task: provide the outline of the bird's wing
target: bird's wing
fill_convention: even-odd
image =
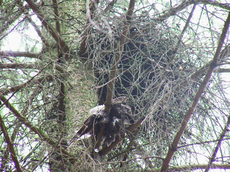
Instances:
[[[94,121],[95,121],[96,117],[96,116],[97,115],[92,115],[88,117],[85,121],[81,128],[79,129],[77,133],[79,137],[91,131],[89,130],[92,130]]]

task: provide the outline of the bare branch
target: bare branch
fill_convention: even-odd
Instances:
[[[18,160],[14,149],[14,145],[11,141],[6,128],[3,120],[0,114],[0,126],[3,133],[9,149],[11,156],[11,157],[14,162],[16,168],[18,172],[22,172],[22,169],[21,168]]]
[[[8,20],[6,24],[1,27],[0,31],[0,35],[4,34],[2,33],[5,32],[8,28],[8,27],[12,25],[12,23],[16,21],[23,13],[23,11],[18,11],[15,15]],[[5,34],[5,35],[0,38],[0,40],[4,38],[4,37],[8,35],[8,33]]]
[[[40,30],[36,24],[37,23],[33,23],[35,22],[28,16],[27,15],[27,19],[34,28],[38,35],[39,36],[46,47],[50,47],[49,43],[48,42],[42,34]]]
[[[39,86],[35,88],[34,91],[29,98],[29,99],[26,106],[24,108],[21,113],[24,117],[24,115],[27,111],[30,104],[31,106],[32,101],[35,97],[40,91],[41,90],[40,86]],[[18,133],[20,126],[21,128],[22,123],[17,123],[11,136],[11,141],[14,142],[15,138]],[[4,171],[4,167],[6,166],[7,161],[4,161],[8,159],[9,149],[7,148],[4,152],[4,154],[3,161],[1,165],[2,165],[0,171]]]
[[[8,88],[4,88],[0,89],[0,97],[7,94],[14,92],[25,87],[25,86],[32,87],[32,86],[37,84],[39,85],[43,85],[41,84],[45,81],[49,82],[53,80],[53,75],[48,75],[44,76],[35,80],[31,81],[33,82],[28,83],[24,83],[17,86],[12,87],[7,89]]]
[[[177,146],[185,128],[186,128],[188,122],[191,116],[194,111],[199,100],[213,72],[216,67],[217,63],[220,53],[224,40],[226,36],[227,31],[229,26],[230,20],[230,13],[229,11],[228,17],[225,22],[223,30],[219,40],[217,49],[211,64],[210,65],[206,75],[205,76],[205,77],[197,92],[193,102],[191,106],[187,112],[182,123],[180,128],[175,137],[166,157],[163,162],[163,164],[161,170],[162,172],[167,170],[169,166],[169,162],[170,162],[173,155],[177,148]]]
[[[14,24],[14,27],[10,29],[7,33],[0,37],[0,41],[1,40],[13,31],[14,31],[14,29],[18,27],[18,25],[24,21],[25,19],[25,17],[19,21],[18,22],[15,26]]]
[[[3,68],[1,69],[6,68],[20,69],[24,68],[25,69],[35,69],[39,67],[35,64],[20,63],[9,63],[11,64],[7,63],[1,63],[0,66],[0,68]]]
[[[225,127],[220,135],[219,140],[214,150],[213,149],[213,153],[206,168],[205,167],[205,172],[208,172],[212,165],[212,163],[213,163],[217,153],[220,147],[221,143],[222,142],[224,137],[225,137],[227,131],[229,131],[228,128],[230,124],[230,116],[229,116]]]
[[[112,66],[111,71],[109,78],[112,81],[108,83],[108,88],[106,100],[105,105],[105,111],[109,114],[111,107],[111,103],[113,96],[114,85],[115,81],[114,79],[116,76],[118,62],[120,61],[122,52],[123,52],[124,46],[124,44],[129,27],[129,23],[131,19],[131,15],[132,16],[135,4],[135,0],[130,0],[129,7],[127,12],[126,17],[127,20],[123,30],[123,32],[121,36],[119,46],[118,44],[117,51],[115,57],[114,62]]]
[[[61,37],[58,32],[54,30],[51,26],[45,19],[45,18],[41,12],[36,4],[31,0],[26,0],[26,1],[29,5],[30,7],[38,17],[47,30],[52,36],[55,40],[59,46],[60,48],[65,54],[64,56],[67,61],[69,58],[69,48],[67,44],[65,42]]]
[[[220,68],[214,72],[218,73],[230,73],[230,69],[228,68]]]
[[[194,80],[204,75],[205,73],[208,69],[212,62],[211,60],[210,62],[208,62],[202,67],[198,70],[192,74],[191,75],[189,78],[193,80]],[[228,45],[221,51],[219,60],[218,61],[224,60],[225,59],[229,56],[230,50],[230,46]],[[218,68],[218,69],[213,72],[219,73],[230,72],[229,69]],[[189,80],[185,80],[187,81],[184,81],[178,85],[179,87],[175,89],[177,90],[180,89],[185,86],[187,85]]]
[[[171,57],[170,62],[171,64],[177,52],[181,42],[184,34],[189,25],[190,22],[192,17],[195,10],[196,5],[195,3],[191,11],[184,27],[179,37],[179,39],[176,46],[175,47],[174,52],[175,50],[175,54]]]
[[[109,10],[113,7],[117,0],[112,0],[106,7],[103,12],[107,12]]]
[[[53,1],[54,15],[55,19],[56,23],[55,21],[56,27],[56,29],[59,34],[61,32],[60,28],[60,24],[58,19],[59,17],[58,9],[58,5],[56,0],[51,0]]]
[[[212,5],[223,9],[230,10],[230,4],[228,3],[219,3],[218,1],[208,0],[201,0],[202,3]]]
[[[169,10],[164,12],[164,14],[159,16],[156,20],[160,22],[164,21],[165,20],[171,16],[176,15],[177,12],[181,11],[186,8],[190,5],[195,4],[206,4],[213,5],[218,7],[223,8],[227,10],[230,10],[230,6],[229,3],[221,3],[215,2],[211,0],[189,0],[187,1],[182,1],[182,3],[174,7],[173,7]]]
[[[22,115],[13,107],[15,106],[12,106],[8,100],[9,99],[7,99],[3,96],[0,97],[0,98],[3,103],[19,120],[21,122],[26,126],[32,131],[36,133],[42,140],[44,140],[51,145],[55,147],[60,149],[62,153],[65,153],[63,154],[68,155],[68,152],[64,149],[57,143],[53,140],[40,129],[36,127]]]
[[[176,167],[169,168],[169,171],[176,171],[178,172],[183,171],[181,172],[189,170],[190,171],[200,169],[198,170],[205,169],[208,165],[206,164],[199,164],[195,165],[188,165],[184,166]],[[230,169],[230,164],[211,164],[213,165],[209,168],[212,169],[226,169],[224,170]]]
[[[41,54],[28,52],[22,52],[8,51],[0,51],[0,57],[2,58],[10,56],[15,57],[29,57],[34,58],[41,59]]]
[[[35,77],[36,77],[47,67],[53,62],[51,60],[51,62],[44,66],[37,74],[32,77],[26,82],[19,87],[16,87],[16,88],[13,93],[8,99],[8,100],[12,98],[14,94],[20,90],[22,88],[26,86],[32,82],[30,81],[33,81]],[[1,93],[0,96],[0,98],[3,94],[0,92]],[[3,105],[0,105],[1,108]]]

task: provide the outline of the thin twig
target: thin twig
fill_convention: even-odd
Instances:
[[[14,162],[16,168],[18,172],[22,172],[22,169],[21,168],[15,152],[13,143],[11,141],[6,128],[3,120],[0,114],[0,126],[3,133],[9,149],[11,156],[11,157]]]
[[[174,58],[177,53],[178,50],[183,37],[185,32],[188,27],[192,17],[195,10],[196,4],[194,4],[192,9],[187,20],[185,25],[179,37],[179,39],[176,46],[175,46],[174,50],[175,52],[173,56],[172,56],[170,60],[170,64],[173,62]]]
[[[58,147],[61,151],[62,152],[67,155],[68,155],[68,152],[64,149],[62,148],[53,140],[40,129],[36,127],[22,115],[14,108],[8,100],[9,99],[7,99],[3,96],[1,97],[0,98],[3,103],[4,101],[5,106],[18,118],[20,122],[21,122],[25,125],[32,131],[36,133],[42,140],[44,140],[51,145],[57,148]]]
[[[216,67],[219,57],[222,46],[224,42],[229,25],[230,21],[230,11],[228,17],[229,18],[227,18],[223,28],[222,33],[220,37],[217,49],[212,61],[206,74],[204,79],[197,92],[193,102],[186,114],[179,130],[174,138],[173,142],[170,148],[166,157],[163,162],[161,170],[163,172],[168,170],[169,164],[174,153],[177,149],[177,146],[182,135],[185,129],[190,118],[194,111],[204,90],[213,72]]]
[[[126,39],[128,30],[129,29],[129,25],[131,20],[131,17],[133,13],[135,4],[135,0],[130,0],[129,7],[127,12],[126,17],[127,20],[123,30],[123,32],[121,36],[119,46],[118,44],[117,50],[114,61],[113,65],[112,65],[110,74],[109,79],[113,81],[111,82],[109,82],[107,87],[108,87],[107,91],[107,95],[105,105],[105,110],[109,115],[111,107],[111,103],[113,96],[114,85],[115,81],[114,78],[116,77],[117,67],[118,64],[121,58],[121,55],[123,51],[124,47],[124,43]]]
[[[27,57],[40,59],[41,54],[28,52],[22,52],[8,51],[0,51],[0,57],[5,57],[3,56],[7,57],[9,56],[16,57]]]
[[[9,16],[9,17],[8,21],[3,25],[1,27],[0,31],[0,35],[4,34],[2,33],[8,30],[7,29],[11,26],[13,22],[17,21],[23,13],[24,12],[20,10],[18,11],[17,11],[15,15],[12,17],[12,14],[7,16]],[[10,32],[7,33],[3,35],[0,39],[1,40],[6,36],[13,30],[11,29]],[[17,1],[12,8],[13,8],[18,5],[16,4],[18,3]],[[17,23],[15,26],[18,26]],[[0,21],[3,23],[5,22]],[[12,28],[14,29],[16,27]]]
[[[36,77],[46,68],[52,63],[52,61],[50,62],[46,65],[35,75],[28,80],[28,81],[21,85],[21,87],[17,87],[12,94],[8,99],[7,101],[11,99],[12,96],[13,98],[13,95],[19,91],[21,89],[26,86],[30,83],[32,82],[30,81],[33,81],[35,77]],[[0,93],[0,97],[3,95],[0,90],[1,95]],[[1,108],[3,105],[0,105]]]
[[[38,67],[38,65],[36,64],[22,63],[2,63],[0,64],[0,68],[3,68],[1,69],[5,68],[10,69],[8,68],[16,69],[20,69],[18,68],[22,69],[24,68],[25,69],[37,69]]]
[[[27,82],[13,87],[6,89],[8,88],[4,88],[0,89],[0,97],[16,91],[21,89],[25,87],[26,86],[31,87],[36,84],[41,84],[45,81],[49,82],[53,80],[54,76],[52,75],[45,75],[47,76],[43,76],[37,79],[36,79],[29,83]]]
[[[221,143],[222,142],[224,137],[225,137],[226,133],[228,130],[228,128],[230,124],[230,116],[229,116],[225,127],[220,135],[219,140],[214,150],[213,149],[213,153],[206,168],[205,167],[205,172],[208,172],[212,165],[212,163],[213,163],[217,153],[220,147]]]
[[[205,164],[190,165],[192,164],[188,165],[182,166],[177,167],[179,166],[169,168],[168,172],[169,171],[175,171],[179,172],[182,171],[180,172],[188,171],[199,170],[204,169],[209,165]],[[224,170],[230,169],[230,164],[212,164],[211,169],[216,169],[220,170],[221,169],[226,169]]]
[[[69,47],[68,46],[65,42],[61,37],[58,32],[53,29],[50,24],[46,21],[44,16],[41,12],[36,4],[31,0],[26,0],[26,2],[27,2],[29,6],[37,16],[40,20],[47,30],[52,36],[55,40],[60,48],[65,54],[64,56],[67,61],[69,58],[69,54],[68,56],[69,51]]]
[[[184,0],[183,2],[182,0],[182,3],[178,5],[171,8],[170,9],[170,10],[164,12],[164,14],[159,16],[158,18],[155,18],[155,20],[161,22],[174,15],[176,15],[177,12],[181,11],[189,6],[193,4],[208,4],[213,6],[217,6],[217,7],[225,9],[230,10],[230,6],[229,3],[221,3],[215,2],[212,0],[187,0],[189,1]]]
[[[48,42],[41,32],[40,30],[34,21],[27,15],[27,18],[26,18],[34,28],[36,32],[41,39],[44,44],[46,47],[50,47],[49,43]]]

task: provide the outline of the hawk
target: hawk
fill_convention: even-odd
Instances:
[[[120,97],[112,100],[112,105],[109,115],[105,110],[105,105],[99,105],[93,108],[89,111],[90,116],[85,120],[82,126],[77,132],[77,133],[70,142],[71,143],[77,138],[78,138],[86,134],[89,134],[95,138],[97,138],[98,133],[102,130],[101,129],[102,125],[104,128],[102,135],[101,146],[103,147],[107,147],[111,145],[116,139],[121,137],[121,134],[125,134],[125,131],[128,126],[134,123],[134,118],[133,120],[132,114],[131,107],[127,105],[121,103],[123,99]]]

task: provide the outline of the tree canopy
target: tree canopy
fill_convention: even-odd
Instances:
[[[65,1],[1,0],[0,5],[1,14],[0,19],[0,134],[0,171],[134,171],[208,171],[213,168],[225,171],[230,170],[230,82],[229,78],[230,46],[230,3],[226,1],[200,0],[169,1],[165,0],[150,1],[144,0],[78,1]]]

